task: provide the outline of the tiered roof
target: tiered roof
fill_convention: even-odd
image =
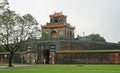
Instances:
[[[42,28],[54,28],[67,27],[71,29],[75,29],[75,27],[70,25],[71,24],[65,23],[61,24],[63,23],[48,23],[44,25],[41,25]],[[53,17],[61,17],[61,16],[66,18],[68,16],[63,15],[62,12],[56,13],[56,12],[53,14],[48,16]]]
[[[60,24],[58,23],[50,24],[49,23],[45,25],[41,25],[42,28],[54,28],[67,27],[72,29],[76,29],[74,28],[76,27],[65,24]]]
[[[62,12],[56,13],[56,12],[53,14],[48,16],[53,17],[61,17],[59,16],[68,17],[64,15],[63,14]]]

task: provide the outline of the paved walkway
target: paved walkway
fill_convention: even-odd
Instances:
[[[8,66],[0,66],[0,69],[8,68]]]
[[[13,66],[30,66],[32,65],[22,64],[13,64]],[[8,65],[1,65],[0,68],[1,69],[9,68]]]

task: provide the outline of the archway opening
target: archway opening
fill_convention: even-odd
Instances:
[[[47,64],[49,64],[50,59],[49,55],[50,57],[50,50],[49,49],[45,49],[43,52],[44,59],[44,63]]]
[[[56,31],[52,31],[51,34],[51,38],[57,38],[57,32]]]

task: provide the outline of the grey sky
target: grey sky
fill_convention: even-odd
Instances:
[[[75,34],[77,35],[78,34],[82,36],[82,34],[84,31],[86,36],[87,35],[93,33],[97,33],[104,37],[108,42],[116,42],[120,41],[120,0],[8,0],[10,4],[10,8],[18,13],[23,14],[29,13],[33,15],[37,20],[40,24],[46,24],[46,22],[49,22],[49,14],[53,14],[54,12],[58,12],[62,11],[63,13],[64,14],[68,16],[68,23],[69,23],[74,26],[76,26]]]

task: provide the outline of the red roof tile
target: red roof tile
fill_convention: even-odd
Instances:
[[[66,25],[64,24],[47,24],[45,25],[40,26],[43,28],[53,28],[62,27]]]
[[[68,17],[64,15],[63,16],[62,12],[58,13],[55,13],[49,16],[52,17],[57,17],[61,16]]]
[[[51,24],[41,25],[42,28],[57,28],[66,26],[67,27],[72,29],[76,29],[74,28],[76,27],[64,24],[60,24],[56,23],[58,24]]]

